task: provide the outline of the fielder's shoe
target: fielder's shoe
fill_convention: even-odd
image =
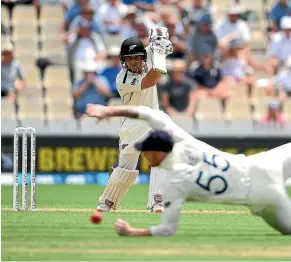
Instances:
[[[96,209],[98,212],[109,212],[111,208],[112,207],[104,203],[102,203],[98,205]]]
[[[151,209],[151,212],[154,213],[163,213],[164,211],[164,209],[162,205],[157,203],[155,204],[154,205]]]

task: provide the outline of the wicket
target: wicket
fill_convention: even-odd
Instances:
[[[27,143],[28,134],[30,134],[31,142],[31,149],[30,147],[31,153],[30,158],[31,162],[30,166],[31,178],[31,211],[36,211],[35,196],[36,191],[35,164],[36,138],[35,128],[30,127],[19,127],[14,130],[14,154],[13,177],[13,211],[28,210],[27,207],[27,153],[28,149],[27,148],[28,144]],[[19,188],[18,184],[19,182],[18,175],[19,167],[18,169],[19,151],[18,147],[19,141],[19,135],[21,136],[22,133],[22,207],[20,210],[18,207],[18,188]]]

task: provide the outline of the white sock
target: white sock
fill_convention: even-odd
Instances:
[[[168,171],[165,170],[165,169],[158,167],[152,167],[151,170],[150,177],[150,181],[148,199],[148,203],[147,205],[148,209],[151,209],[155,203],[160,203],[162,206],[163,204],[163,199],[161,194],[162,190],[161,190],[163,186],[166,181],[166,179]]]

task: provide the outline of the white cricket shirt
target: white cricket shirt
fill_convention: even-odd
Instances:
[[[245,155],[235,155],[223,152],[203,142],[196,139],[175,124],[171,119],[167,117],[161,112],[153,112],[150,108],[140,107],[138,109],[139,119],[143,119],[147,121],[152,128],[156,130],[163,130],[172,133],[175,144],[171,153],[167,155],[160,165],[160,167],[166,169],[169,173],[167,181],[163,186],[162,193],[164,200],[165,209],[161,225],[152,227],[151,230],[152,235],[171,235],[176,231],[179,219],[181,207],[186,199],[197,201],[247,204],[251,183],[248,171],[248,163]]]
[[[122,69],[117,76],[116,81],[116,85],[121,98],[124,105],[141,106],[146,106],[150,108],[155,110],[159,110],[159,105],[157,91],[157,87],[155,86],[142,90],[141,85],[142,80],[151,69],[152,65],[150,57],[151,57],[151,51],[149,47],[147,47],[147,57],[146,70],[141,74],[137,74],[133,73],[126,69]],[[121,118],[121,125],[120,136],[129,132],[133,132],[142,133],[148,132],[151,128],[143,121],[127,118]]]

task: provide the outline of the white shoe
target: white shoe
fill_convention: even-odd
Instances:
[[[164,207],[160,204],[153,204],[155,205],[151,208],[151,212],[154,213],[163,213],[164,211]]]
[[[98,205],[96,209],[98,212],[109,212],[111,208],[110,206],[104,203],[102,203]]]

